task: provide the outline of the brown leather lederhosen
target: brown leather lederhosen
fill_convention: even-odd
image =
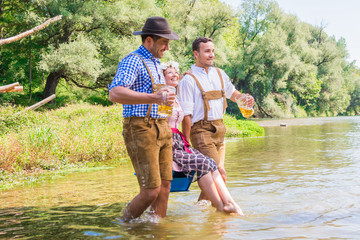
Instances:
[[[214,90],[205,92],[203,88],[197,79],[192,73],[188,73],[195,81],[201,92],[204,106],[204,120],[200,120],[192,125],[190,135],[191,142],[195,149],[199,150],[201,153],[214,159],[219,166],[223,167],[225,150],[224,138],[226,129],[223,123],[222,119],[212,121],[208,121],[208,111],[210,111],[210,107],[209,100],[215,100],[223,98],[223,114],[225,112],[227,105],[224,86],[224,82],[221,74],[219,69],[215,68],[220,78],[222,90]]]
[[[149,104],[149,108],[145,117],[128,117],[124,118],[123,131],[123,135],[127,150],[135,170],[139,185],[143,188],[155,188],[161,186],[161,180],[172,180],[172,132],[167,120],[167,118],[150,118],[150,115],[152,104]],[[165,84],[156,84],[150,70],[143,59],[138,54],[130,54],[133,55],[137,55],[143,62],[150,76],[152,84],[152,92],[155,92]]]

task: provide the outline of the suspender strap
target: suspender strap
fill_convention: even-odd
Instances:
[[[227,104],[225,93],[224,82],[220,71],[219,68],[216,68],[217,71],[221,81],[222,92],[223,100],[223,111],[224,113],[228,105]]]
[[[206,92],[204,90],[196,77],[191,73],[186,73],[188,74],[194,79],[201,92],[203,100],[204,108],[204,120],[207,121],[207,115],[208,115],[207,113],[210,109],[209,103],[206,96]]]
[[[207,121],[208,117],[208,111],[210,111],[209,99],[210,100],[215,100],[221,98],[223,98],[223,112],[225,112],[227,105],[225,94],[224,85],[223,79],[219,69],[217,67],[216,69],[220,78],[222,90],[214,90],[205,92],[198,80],[192,73],[186,73],[189,74],[194,79],[201,92],[204,105],[204,120]]]
[[[135,53],[130,53],[129,55],[128,53],[128,57],[130,55],[135,55],[139,57],[141,59],[145,66],[150,76],[152,85],[153,86],[152,91],[153,93],[156,86],[157,85],[161,85],[159,84],[155,84],[155,82],[152,74],[151,73],[150,69],[149,68],[142,57],[139,55]],[[149,107],[145,118],[144,119],[145,122],[149,122],[150,116],[152,105],[153,104],[149,104]]]

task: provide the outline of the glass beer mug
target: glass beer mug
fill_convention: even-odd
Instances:
[[[172,115],[172,106],[170,106],[165,104],[166,96],[168,92],[172,92],[175,93],[175,87],[169,86],[165,86],[160,89],[161,91],[162,89],[163,97],[163,102],[162,104],[158,106],[158,112],[156,112],[160,115],[164,115],[168,116]],[[169,90],[167,91],[165,90]]]
[[[247,94],[238,94],[235,98],[235,100],[238,106],[243,117],[247,118],[251,117],[254,113],[254,109],[251,107],[247,106],[247,102],[248,98],[249,98]]]

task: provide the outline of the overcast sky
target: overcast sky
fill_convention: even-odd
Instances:
[[[276,0],[281,8],[286,12],[297,16],[302,21],[307,22],[313,25],[319,26],[324,24],[326,26],[325,31],[329,36],[335,36],[337,41],[342,36],[346,41],[347,45],[347,49],[349,53],[349,61],[356,60],[356,65],[360,67],[360,13],[359,15],[360,7],[360,0],[281,0]],[[242,0],[220,0],[236,8],[241,4]]]

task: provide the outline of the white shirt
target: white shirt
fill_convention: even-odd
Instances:
[[[204,105],[202,97],[201,92],[194,79],[189,75],[185,75],[178,85],[178,94],[181,106],[184,112],[184,116],[191,115],[191,125],[199,121],[204,119]],[[199,67],[192,65],[191,67],[192,73],[197,79],[205,92],[213,90],[222,90],[221,81],[219,75],[214,67],[210,67],[207,74],[204,68]],[[221,119],[223,118],[223,98],[215,100],[209,100],[210,110],[208,113],[208,120],[211,121]],[[235,87],[231,82],[228,76],[224,71],[220,69],[221,74],[224,82],[225,96],[229,99],[235,91]]]

